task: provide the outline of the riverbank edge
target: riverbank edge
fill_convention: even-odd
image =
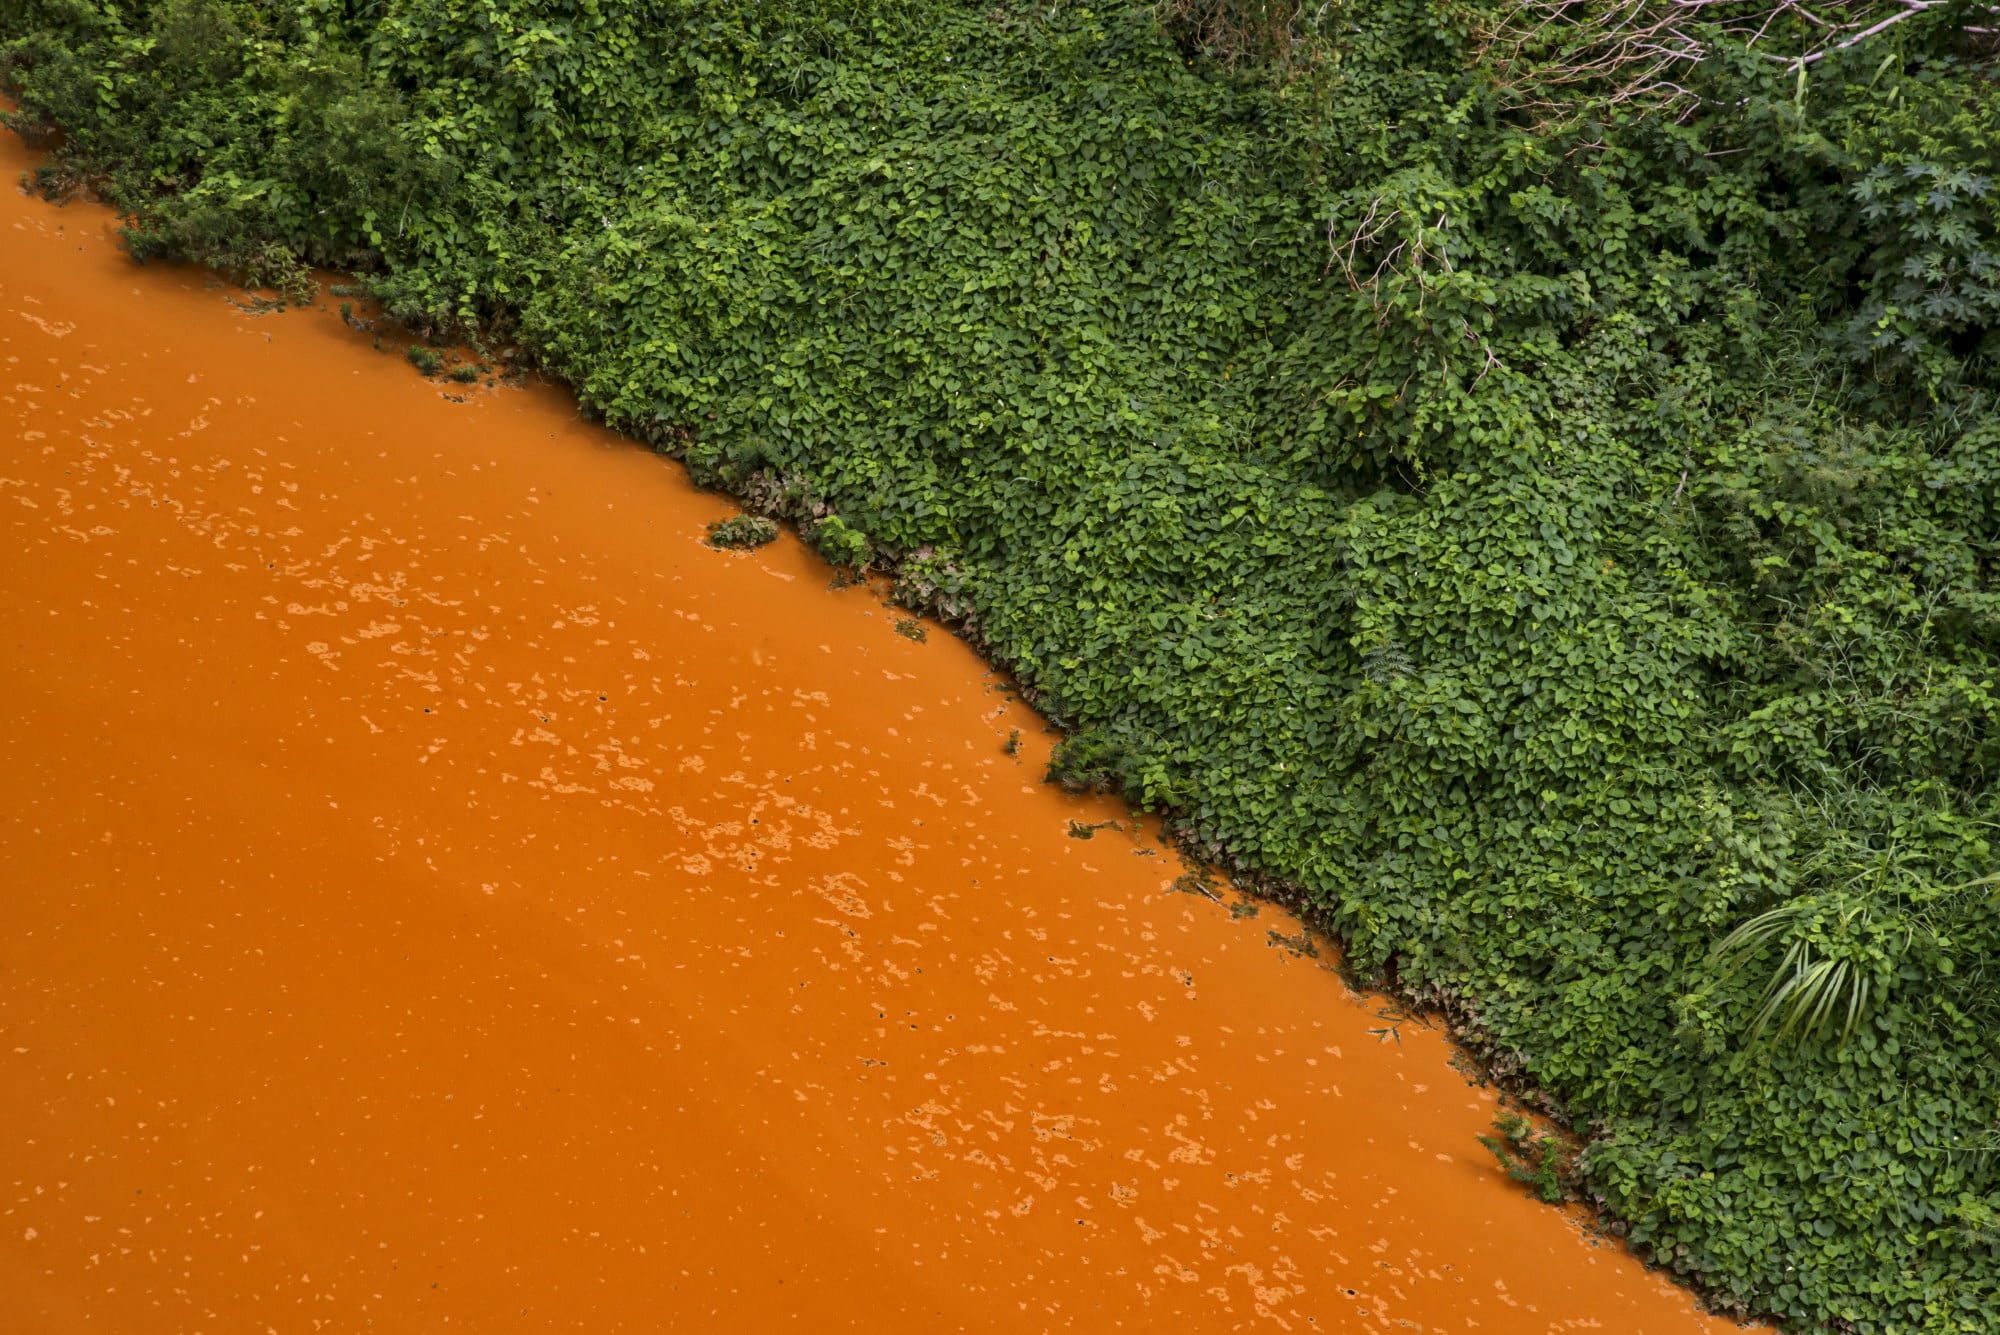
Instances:
[[[922,564],[941,554],[932,549],[896,550],[847,526],[805,473],[761,469],[732,479],[690,463],[689,448],[701,439],[694,428],[660,419],[644,422],[607,415],[536,349],[510,338],[501,319],[450,329],[402,325],[380,314],[365,324],[377,334],[376,351],[390,356],[404,339],[471,344],[509,380],[530,374],[557,388],[575,404],[579,417],[679,464],[695,488],[736,501],[746,513],[774,520],[826,562],[837,581],[887,580],[892,603],[936,622],[967,645],[982,663],[1006,679],[1020,700],[1051,726],[1060,740],[1043,781],[1077,792],[1098,792],[1116,798],[1129,810],[1158,818],[1169,842],[1197,875],[1220,874],[1240,892],[1294,913],[1312,935],[1331,943],[1336,959],[1330,967],[1354,995],[1386,998],[1409,1018],[1439,1027],[1476,1077],[1509,1104],[1552,1125],[1563,1139],[1561,1204],[1583,1210],[1585,1230],[1615,1240],[1644,1266],[1673,1280],[1703,1312],[1741,1322],[1768,1321],[1775,1329],[1791,1330],[1753,1295],[1732,1294],[1628,1241],[1629,1222],[1608,1205],[1582,1162],[1603,1128],[1579,1125],[1563,1101],[1536,1083],[1525,1055],[1494,1038],[1482,1023],[1476,998],[1443,983],[1414,988],[1400,979],[1395,952],[1376,973],[1362,975],[1352,968],[1346,942],[1335,925],[1331,905],[1317,903],[1303,884],[1256,866],[1223,840],[1202,837],[1188,813],[1169,805],[1146,806],[1110,782],[1075,783],[1058,774],[1063,744],[1078,735],[1078,724],[1054,693],[1043,688],[982,634],[979,610],[969,596],[948,591],[922,575]],[[39,180],[23,172],[17,186],[60,207],[77,202],[118,212],[89,179],[68,174]],[[63,127],[18,124],[11,90],[0,84],[0,129],[15,134],[32,153],[59,156],[63,142]],[[269,302],[269,310],[312,308],[334,313],[325,283],[310,304],[287,301],[283,294],[250,285],[245,275],[186,260],[189,265]],[[366,286],[369,272],[350,269],[336,277]],[[441,374],[412,365],[425,379],[442,380]]]

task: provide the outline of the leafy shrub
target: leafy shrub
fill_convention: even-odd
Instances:
[[[1532,1189],[1538,1198],[1547,1203],[1560,1203],[1566,1196],[1562,1146],[1554,1137],[1539,1134],[1529,1119],[1509,1112],[1495,1119],[1494,1125],[1499,1134],[1479,1138],[1509,1175]]]
[[[1874,246],[1866,261],[1868,296],[1848,322],[1848,333],[1857,351],[1887,355],[1912,363],[1934,390],[1958,379],[1968,359],[1989,373],[2000,353],[1994,334],[2000,327],[2000,198],[1995,195],[1996,164],[2000,164],[2000,128],[1992,114],[1996,100],[1984,74],[1968,83],[1963,79],[1916,82],[1913,94],[1867,120],[1855,135],[1859,172],[1848,187]]]
[[[1125,743],[1105,730],[1085,729],[1065,737],[1056,747],[1048,764],[1048,779],[1075,793],[1102,791],[1125,794],[1127,790],[1127,777],[1135,767],[1132,753]]]
[[[743,549],[759,547],[775,541],[778,536],[778,527],[775,522],[762,516],[741,514],[711,523],[708,527],[707,542],[717,549]]]
[[[830,563],[838,567],[862,568],[868,565],[871,558],[871,546],[865,534],[849,526],[837,516],[827,516],[812,531],[813,542],[823,557]]]

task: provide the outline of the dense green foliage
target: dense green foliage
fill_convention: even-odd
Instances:
[[[1554,117],[1525,106],[1519,52],[1504,83],[1485,64],[1482,8],[1425,0],[1325,7],[1260,68],[1254,43],[1208,54],[1229,3],[1202,4],[1199,34],[1131,5],[756,0],[20,0],[0,10],[0,69],[21,98],[20,125],[66,132],[46,184],[89,183],[129,213],[135,254],[181,254],[294,288],[307,262],[357,267],[400,318],[432,330],[480,326],[528,347],[608,420],[685,457],[697,476],[800,522],[832,561],[895,567],[905,596],[964,626],[1075,730],[1059,768],[1179,813],[1197,844],[1293,886],[1339,925],[1359,970],[1448,1008],[1474,1040],[1558,1101],[1587,1139],[1578,1172],[1642,1250],[1733,1304],[1809,1329],[1932,1333],[2000,1329],[1999,920],[1991,893],[2000,535],[2000,210],[1997,88],[1943,8],[1800,71],[1719,44],[1672,114],[1579,101]]]

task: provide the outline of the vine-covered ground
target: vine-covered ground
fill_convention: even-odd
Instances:
[[[0,68],[26,132],[61,131],[44,188],[91,187],[129,213],[135,254],[184,256],[296,291],[310,263],[352,268],[411,325],[511,341],[570,381],[590,408],[806,531],[833,561],[895,568],[903,595],[961,624],[1072,727],[1061,773],[1177,812],[1194,842],[1293,887],[1339,927],[1361,972],[1449,1008],[1477,1043],[1549,1096],[1586,1140],[1577,1181],[1629,1227],[1633,1244],[1731,1306],[1809,1329],[1935,1333],[2000,1327],[2000,978],[1993,854],[2000,439],[1992,409],[2000,341],[1999,103],[1976,22],[1946,4],[1804,64],[1717,33],[1648,90],[1610,79],[1587,20],[1535,28],[1529,6],[1418,0],[1320,7],[828,0],[286,0],[26,0],[0,9]],[[1806,21],[1776,5],[1776,43]]]

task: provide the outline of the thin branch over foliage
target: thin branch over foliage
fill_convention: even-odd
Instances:
[[[1949,12],[1960,32],[1981,39],[1993,30],[1969,20],[2000,13],[2000,8],[1952,0],[1629,0],[1510,0],[1480,36],[1501,85],[1518,107],[1553,113],[1573,109],[1579,102],[1670,109],[1687,116],[1700,100],[1691,86],[1690,71],[1726,47],[1765,58],[1799,74],[1837,52],[1849,50],[1935,11]]]
[[[1156,0],[1155,9],[1162,24],[1192,53],[1235,67],[1254,63],[1282,69],[1300,60],[1317,57],[1322,51],[1307,39],[1307,28],[1335,4],[1335,0],[1316,0],[1312,5],[1300,0]]]

